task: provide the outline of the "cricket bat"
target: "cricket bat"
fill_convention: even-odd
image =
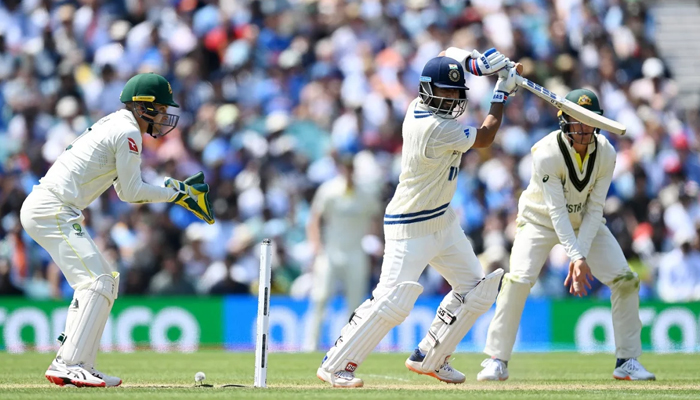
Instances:
[[[530,91],[539,97],[547,101],[555,107],[561,110],[566,114],[575,118],[579,121],[587,125],[595,127],[619,135],[625,135],[626,131],[626,127],[622,124],[588,110],[564,98],[560,97],[554,93],[536,83],[517,75],[516,78],[516,84]]]

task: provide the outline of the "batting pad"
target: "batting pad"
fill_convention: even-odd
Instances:
[[[640,281],[638,275],[633,272],[629,271],[617,277],[609,285],[611,292],[612,317],[616,349],[616,358],[635,358],[640,356],[642,352],[641,341],[641,322],[639,316],[639,289]]]
[[[515,341],[525,303],[531,289],[532,284],[527,280],[521,278],[510,273],[506,273],[504,277],[501,289],[496,302],[496,309],[494,317],[489,327],[486,344],[484,352],[490,356],[506,361],[510,359]]]
[[[94,364],[94,358],[107,320],[118,291],[117,280],[111,275],[104,274],[99,276],[85,289],[77,290],[71,307],[77,310],[72,316],[70,312],[67,321],[65,338],[58,354],[67,365],[82,364]]]
[[[367,300],[358,307],[348,323],[341,331],[340,336],[333,347],[328,352],[321,367],[331,373],[344,369],[352,373],[358,367],[391,329],[404,321],[412,309],[416,300],[423,290],[422,286],[416,282],[402,282],[392,289],[384,296],[378,299]]]
[[[504,273],[503,269],[498,269],[485,277],[470,291],[464,296],[457,293],[451,292],[444,298],[439,307],[435,318],[426,336],[418,346],[425,351],[426,355],[422,363],[423,371],[436,371],[454,351],[457,345],[471,328],[478,317],[490,309],[496,298],[500,281]]]

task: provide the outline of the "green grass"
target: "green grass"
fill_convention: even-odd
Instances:
[[[479,354],[457,354],[452,364],[468,376],[464,385],[448,385],[408,371],[403,364],[407,354],[372,354],[358,370],[358,375],[366,381],[363,389],[333,389],[316,379],[315,372],[322,354],[270,354],[267,389],[252,389],[254,355],[250,353],[230,353],[212,350],[188,354],[141,352],[130,354],[102,354],[99,358],[100,369],[123,378],[125,384],[120,388],[92,389],[60,388],[49,383],[42,375],[54,355],[30,353],[19,355],[0,353],[0,396],[3,400],[49,398],[53,400],[70,399],[228,399],[232,398],[289,400],[296,399],[442,399],[449,398],[465,400],[528,399],[700,399],[700,361],[697,355],[644,355],[641,360],[647,368],[657,374],[657,382],[620,382],[612,379],[613,355],[582,355],[571,353],[517,354],[510,367],[511,378],[505,382],[476,382],[475,378],[484,357]],[[199,370],[208,374],[205,383],[214,384],[214,388],[193,388],[193,376]],[[243,384],[245,388],[220,388],[225,384]]]

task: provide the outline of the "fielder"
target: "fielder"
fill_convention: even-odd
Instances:
[[[316,258],[313,268],[313,287],[311,293],[311,313],[306,337],[305,350],[316,352],[325,310],[329,297],[334,291],[337,281],[342,283],[348,309],[353,310],[359,306],[367,293],[370,276],[370,266],[369,259],[362,248],[362,238],[369,233],[381,209],[377,196],[354,184],[354,169],[352,156],[338,161],[339,175],[321,185],[314,196],[311,207],[311,213],[307,226],[307,235],[313,247]],[[321,235],[321,220],[323,220],[323,234]]]
[[[102,118],[81,135],[63,152],[23,203],[20,214],[22,226],[34,240],[47,250],[75,291],[67,316],[65,332],[58,337],[61,344],[56,357],[44,375],[48,380],[59,386],[67,385],[96,387],[119,386],[122,379],[97,371],[95,362],[100,340],[115,299],[118,294],[119,274],[111,268],[82,224],[84,218],[81,211],[113,185],[120,199],[130,203],[174,202],[186,208],[208,223],[214,223],[209,204],[208,193],[209,189],[200,173],[182,182],[167,177],[164,188],[143,183],[140,170],[143,132],[157,138],[170,132],[177,125],[178,116],[166,113],[169,106],[180,107],[173,100],[171,87],[166,79],[156,74],[140,74],[131,78],[126,84],[119,98],[127,107]]]
[[[449,205],[456,188],[456,181],[462,154],[472,147],[486,147],[491,144],[500,125],[507,96],[516,90],[514,64],[493,48],[483,54],[452,48],[426,63],[420,78],[419,95],[409,106],[403,125],[402,171],[396,191],[384,214],[385,251],[380,279],[370,298],[357,308],[334,345],[327,353],[316,373],[319,378],[335,387],[362,387],[364,382],[355,376],[355,371],[386,334],[408,316],[423,288],[417,281],[427,265],[432,265],[451,285],[452,291],[445,297],[427,334],[406,362],[406,366],[414,372],[431,376],[448,383],[463,383],[466,376],[449,365],[449,357],[479,316],[488,310],[494,302],[503,271],[499,270],[484,278],[482,268],[468,240],[458,224],[456,214]],[[490,111],[480,128],[465,126],[456,120],[466,109],[467,99],[464,73],[465,69],[476,75],[500,74],[492,98]]]
[[[553,246],[561,242],[570,258],[569,272],[564,284],[570,287],[570,293],[580,296],[586,295],[593,275],[610,287],[617,363],[612,377],[625,380],[654,380],[655,376],[644,368],[637,360],[641,353],[639,306],[639,278],[629,268],[620,246],[605,224],[603,208],[612,177],[616,159],[615,149],[598,130],[560,112],[559,117],[560,130],[554,131],[534,145],[532,149],[533,171],[530,183],[519,199],[518,227],[511,254],[510,272],[505,274],[494,317],[488,331],[485,353],[491,357],[482,363],[483,369],[477,376],[477,381],[506,380],[509,375],[507,366],[510,359],[524,304]],[[592,111],[602,115],[598,98],[591,90],[579,89],[569,93],[565,98]]]

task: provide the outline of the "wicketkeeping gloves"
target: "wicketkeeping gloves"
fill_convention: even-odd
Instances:
[[[202,172],[198,173],[188,178],[184,182],[167,177],[165,180],[165,187],[169,187],[175,189],[176,193],[171,197],[169,201],[177,204],[185,208],[201,219],[209,224],[214,224],[214,219],[211,204],[209,200],[209,185],[204,182],[204,176]]]

